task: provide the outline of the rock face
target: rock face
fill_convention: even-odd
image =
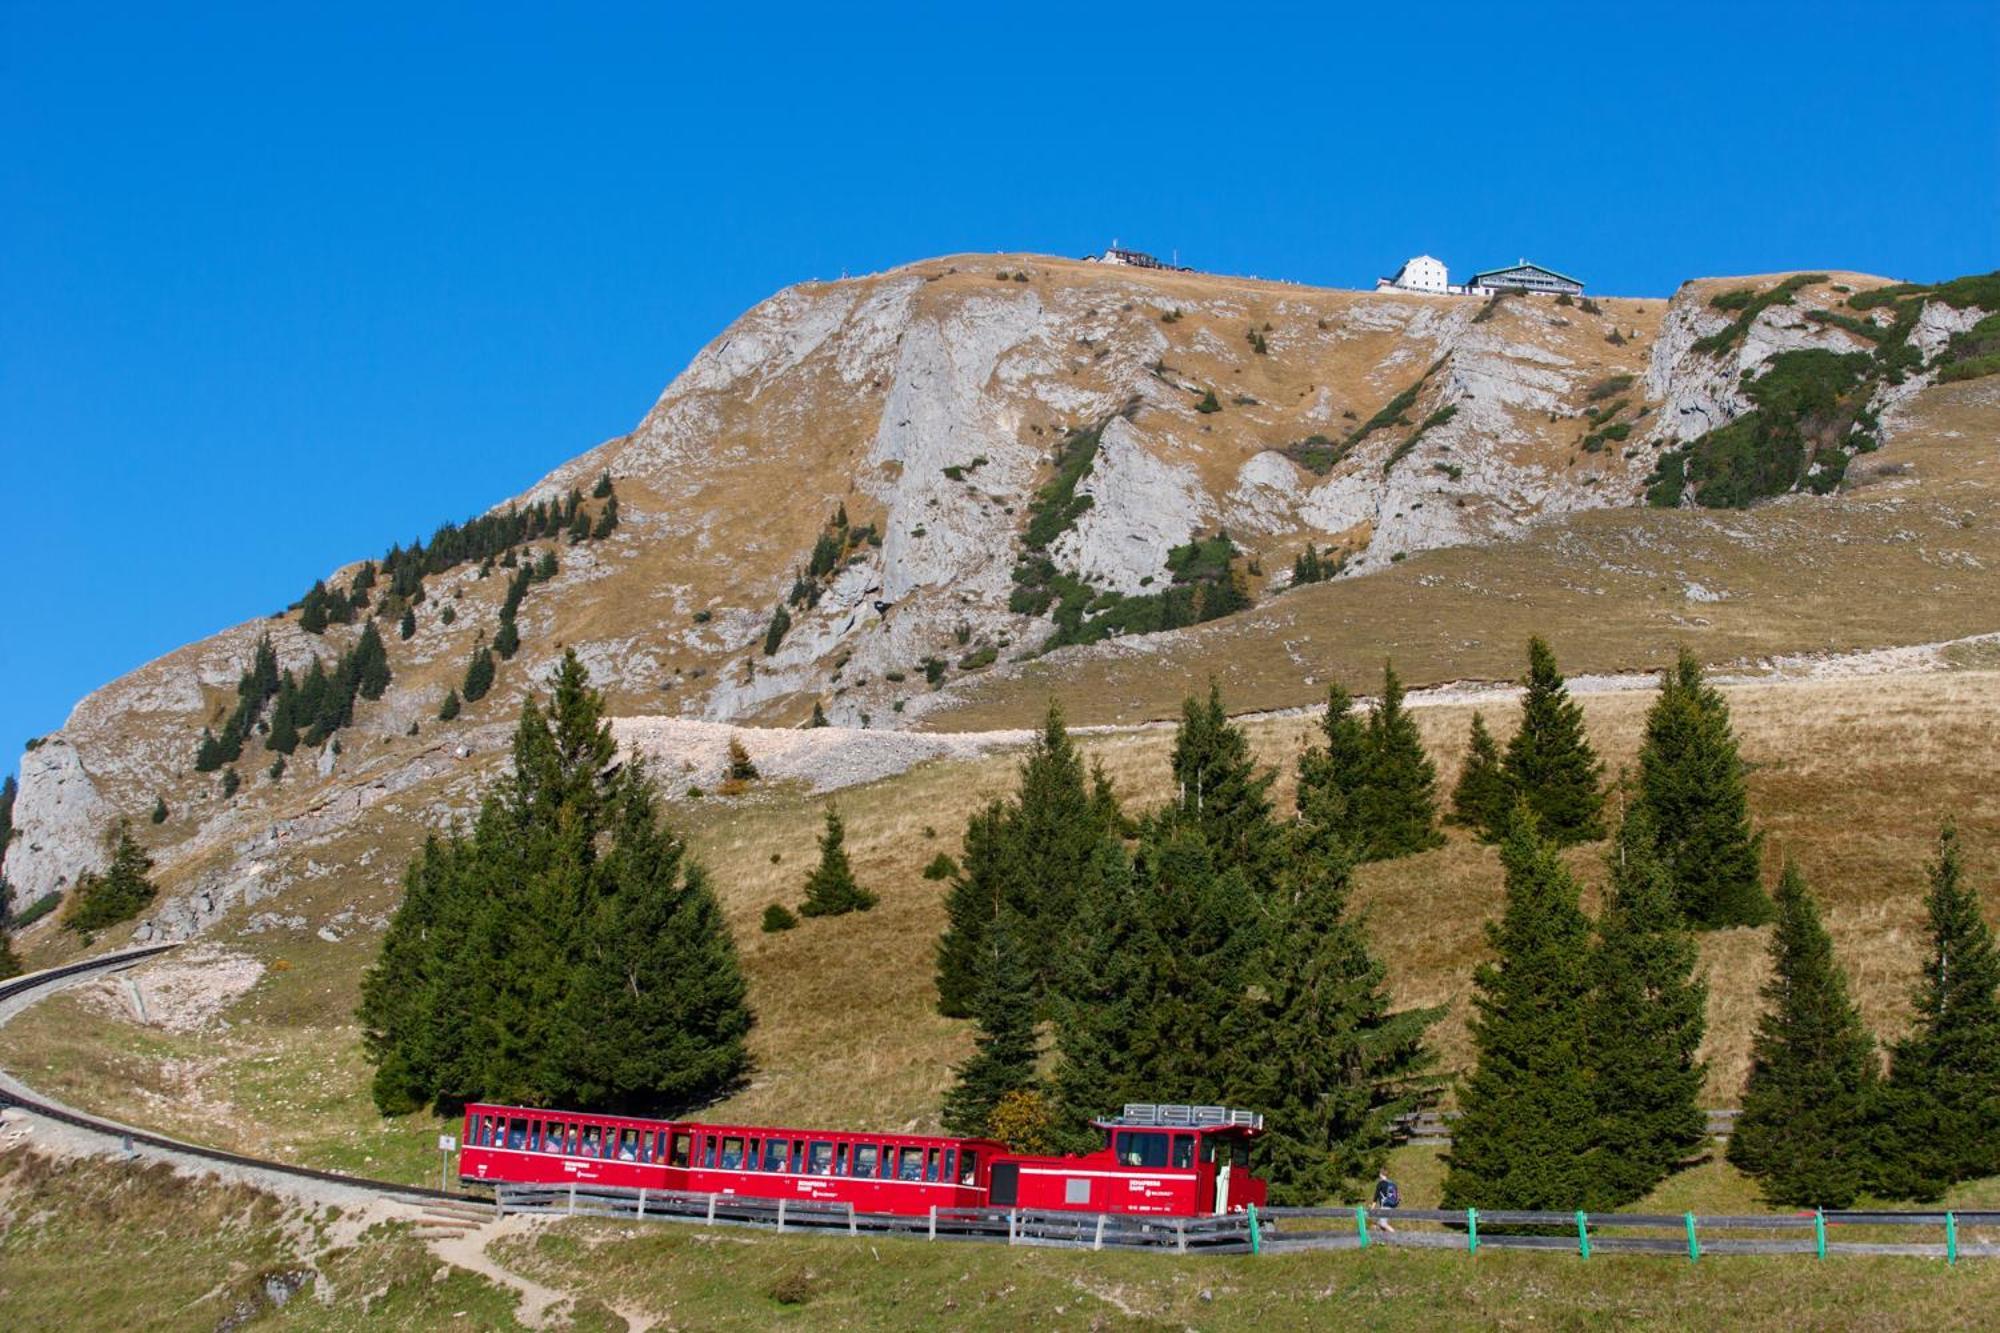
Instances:
[[[957,256],[856,280],[791,287],[748,311],[692,361],[633,430],[562,465],[517,498],[529,503],[614,478],[622,523],[604,541],[532,543],[559,555],[560,573],[528,594],[517,615],[523,645],[489,696],[446,724],[436,714],[480,639],[493,637],[506,581],[467,565],[428,577],[412,638],[388,637],[393,683],[329,744],[273,768],[259,736],[247,739],[234,798],[220,796],[220,774],[190,771],[200,728],[221,725],[258,638],[268,633],[284,667],[302,674],[316,658],[330,669],[359,626],[304,633],[295,614],[243,624],[146,666],[85,698],[62,731],[26,757],[7,876],[18,902],[61,889],[102,857],[101,836],[118,811],[141,818],[160,796],[173,816],[145,836],[180,896],[163,902],[154,930],[183,936],[229,905],[266,894],[268,882],[234,868],[285,842],[335,837],[381,796],[497,756],[522,696],[573,646],[621,715],[794,726],[819,706],[835,724],[892,729],[917,720],[936,697],[930,686],[1043,645],[1054,623],[1011,609],[1025,530],[1071,431],[1102,430],[1068,520],[1044,547],[1053,565],[1105,595],[1145,596],[1168,585],[1171,549],[1223,529],[1243,554],[1238,573],[1254,598],[1276,594],[1306,542],[1344,557],[1350,578],[1426,548],[1506,539],[1551,516],[1636,501],[1657,453],[1743,410],[1738,376],[1787,347],[1847,345],[1855,336],[1772,309],[1727,356],[1702,355],[1692,344],[1727,318],[1706,304],[1718,284],[1692,284],[1669,301],[1601,298],[1591,304],[1352,292],[1017,256]],[[835,569],[801,582],[816,541],[843,537]],[[787,607],[791,628],[765,652],[775,609],[809,582],[811,597]],[[1934,343],[1966,324],[1950,311],[1924,325]]]

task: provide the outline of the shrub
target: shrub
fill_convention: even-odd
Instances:
[[[770,903],[764,910],[760,927],[764,933],[775,933],[792,929],[799,924],[797,916],[788,908],[778,903]]]
[[[986,645],[976,649],[959,660],[958,666],[961,671],[973,671],[989,666],[997,660],[998,648],[992,645]]]
[[[922,872],[923,878],[930,881],[940,881],[950,879],[959,873],[959,867],[953,857],[941,851],[925,866]]]
[[[1213,414],[1221,411],[1221,406],[1213,389],[1209,388],[1205,393],[1203,397],[1196,405],[1197,412],[1204,414]]]
[[[1591,386],[1586,395],[1588,402],[1598,403],[1622,393],[1629,389],[1635,381],[1635,376],[1631,374],[1618,374],[1601,379]]]

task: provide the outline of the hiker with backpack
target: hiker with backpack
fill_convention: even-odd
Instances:
[[[1380,1214],[1400,1207],[1400,1193],[1397,1185],[1387,1174],[1386,1168],[1379,1170],[1374,1195],[1374,1207]],[[1383,1231],[1394,1235],[1395,1228],[1384,1216],[1377,1219]]]

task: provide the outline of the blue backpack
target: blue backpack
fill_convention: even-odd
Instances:
[[[1378,1192],[1380,1205],[1389,1208],[1396,1208],[1400,1206],[1400,1198],[1399,1189],[1394,1181],[1384,1181]]]

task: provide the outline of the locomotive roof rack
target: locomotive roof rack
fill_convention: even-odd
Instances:
[[[1181,1128],[1207,1128],[1240,1127],[1261,1131],[1264,1119],[1261,1113],[1217,1106],[1201,1106],[1180,1104],[1127,1103],[1118,1117],[1105,1123],[1120,1125]]]

